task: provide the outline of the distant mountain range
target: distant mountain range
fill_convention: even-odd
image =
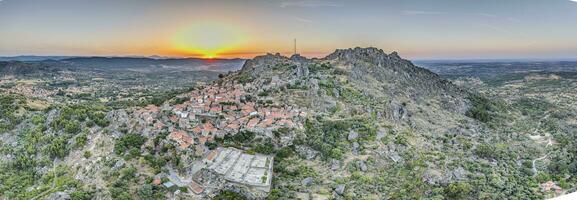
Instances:
[[[518,61],[508,62],[504,61],[494,62],[470,62],[448,61],[440,61],[434,62],[430,62],[415,62],[416,65],[423,67],[446,78],[467,76],[485,78],[495,77],[513,74],[523,74],[539,72],[562,73],[577,73],[577,61]]]
[[[38,56],[30,55],[27,55],[23,56],[18,56],[4,57],[0,57],[0,61],[20,61],[25,62],[32,61],[36,61],[55,60],[60,60],[69,58],[73,58],[73,56]]]
[[[157,68],[173,68],[195,70],[224,71],[231,71],[239,69],[245,61],[244,59],[212,59],[190,58],[174,58],[160,59],[146,58],[124,57],[76,57],[74,58],[68,58],[60,60],[60,61],[71,64],[78,67],[101,68],[115,69],[124,68],[144,68],[148,67]]]
[[[212,59],[190,58],[161,58],[157,56],[151,57],[79,57],[57,56],[17,56],[13,57],[0,57],[0,62],[5,62],[0,66],[5,65],[15,66],[14,63],[20,62],[41,65],[48,65],[55,68],[65,67],[70,68],[108,70],[151,70],[155,71],[159,70],[196,71],[201,70],[223,72],[234,71],[239,69],[244,63],[245,59]],[[22,66],[22,63],[16,66]]]

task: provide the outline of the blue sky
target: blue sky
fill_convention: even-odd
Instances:
[[[234,1],[136,0],[1,0],[0,5],[0,55],[153,55],[186,56],[248,57],[268,52],[278,52],[289,54],[292,50],[292,40],[297,37],[299,53],[310,56],[322,56],[337,48],[373,46],[389,51],[398,51],[402,56],[415,59],[516,58],[577,58],[577,3],[569,0],[426,0],[380,1],[366,0],[349,1],[341,0],[256,0]]]

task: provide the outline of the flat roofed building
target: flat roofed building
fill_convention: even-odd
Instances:
[[[223,176],[225,180],[263,192],[269,192],[272,178],[273,157],[271,156],[258,154],[254,155],[248,154],[240,150],[233,148],[216,148],[217,153],[214,153],[216,157],[212,159],[210,163],[208,157],[205,158],[208,164],[208,169],[214,170],[214,172]]]

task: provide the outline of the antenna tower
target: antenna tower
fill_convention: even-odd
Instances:
[[[298,54],[297,53],[296,48],[296,37],[294,40],[294,55]]]

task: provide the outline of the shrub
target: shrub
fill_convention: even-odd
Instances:
[[[464,182],[459,182],[457,183],[452,183],[447,186],[444,191],[447,197],[458,199],[461,199],[471,191],[471,187],[468,183]]]
[[[258,93],[258,96],[262,97],[267,96],[269,96],[269,92],[265,90],[266,91],[262,91]]]
[[[47,152],[46,153],[52,158],[61,158],[65,157],[68,153],[69,150],[67,146],[67,138],[63,136],[60,136],[53,140],[51,144],[47,146],[46,150]]]
[[[206,146],[210,149],[208,150],[213,150],[217,148],[218,146],[218,144],[217,143],[212,141],[209,141],[205,143],[205,147]]]
[[[480,157],[487,158],[493,158],[495,153],[494,149],[491,145],[487,144],[481,144],[479,145],[478,145],[474,152],[476,152],[474,153]]]
[[[472,94],[468,96],[468,98],[472,104],[471,108],[466,112],[466,116],[476,119],[482,122],[488,122],[495,118],[495,114],[493,112],[497,111],[497,106],[496,104],[485,97],[478,94]]]
[[[274,151],[274,146],[271,141],[266,141],[268,142],[257,144],[256,144],[254,148],[253,147],[254,152],[262,154],[273,154],[275,150]]]
[[[309,67],[309,71],[312,73],[314,73],[325,70],[328,70],[332,68],[330,64],[326,63],[321,63],[323,64],[318,64],[310,65]]]
[[[44,116],[40,115],[37,115],[33,116],[31,120],[33,124],[38,125],[42,124],[46,121],[45,120]]]
[[[255,138],[255,133],[250,131],[241,131],[234,135],[226,134],[222,142],[227,143],[242,144],[247,143],[251,141]]]
[[[214,200],[247,200],[248,198],[241,194],[231,191],[223,191],[221,192],[212,199]]]
[[[87,141],[88,140],[87,135],[88,134],[84,133],[79,135],[75,138],[76,143],[76,147],[79,148],[83,147],[83,145],[84,147]]]
[[[80,124],[76,121],[67,121],[64,126],[64,130],[68,133],[73,134],[78,133],[80,130]]]
[[[137,193],[141,200],[142,199],[153,199],[154,194],[152,185],[146,184],[144,185],[143,185],[139,188],[138,189]]]
[[[250,74],[246,73],[242,73],[238,75],[236,79],[240,84],[243,84],[252,82],[254,80],[251,76]]]
[[[92,155],[90,151],[85,151],[83,155],[84,157],[88,159],[88,157],[89,159]]]
[[[71,195],[71,199],[78,200],[89,200],[93,199],[93,192],[88,191],[81,189],[76,189]]]
[[[139,149],[146,141],[146,138],[140,135],[136,134],[127,134],[117,139],[114,147],[114,151],[118,154],[122,154],[124,152],[129,149],[135,148]]]

